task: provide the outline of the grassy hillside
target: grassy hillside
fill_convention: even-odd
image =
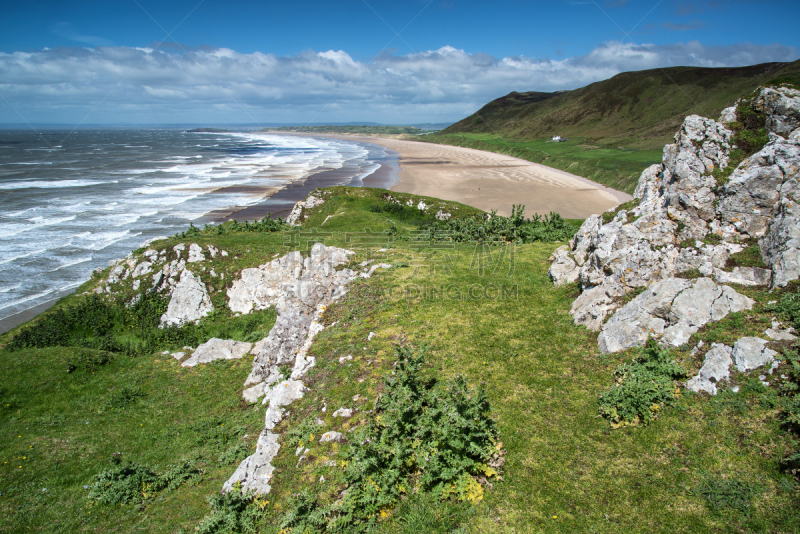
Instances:
[[[552,93],[512,93],[489,103],[474,114],[443,130],[444,134],[467,133],[487,133],[515,139],[549,138],[554,135],[585,138],[610,146],[658,149],[670,141],[685,117],[694,114],[716,118],[722,109],[772,79],[787,78],[800,81],[800,60],[792,63],[773,63],[734,68],[676,67],[624,73],[579,89]]]
[[[503,153],[570,172],[625,192],[633,193],[641,171],[651,164],[660,162],[663,145],[670,143],[685,117],[691,114],[717,118],[721,110],[762,85],[774,80],[800,82],[800,60],[792,63],[774,63],[735,68],[718,68],[678,67],[623,73],[576,90],[547,93],[540,92],[512,93],[489,103],[474,114],[439,132],[417,139]],[[555,135],[570,138],[565,144],[548,142]]]
[[[203,264],[226,276],[209,287],[217,311],[198,325],[160,336],[145,350],[114,349],[113,342],[134,342],[148,333],[124,318],[140,309],[123,307],[106,349],[57,347],[10,350],[9,342],[22,331],[36,328],[35,322],[0,336],[0,394],[3,435],[0,446],[0,530],[4,532],[192,532],[215,505],[217,514],[236,514],[237,501],[218,493],[243,456],[252,452],[263,421],[264,406],[244,404],[240,396],[252,359],[224,361],[188,369],[162,353],[215,336],[246,340],[261,338],[275,320],[272,310],[236,318],[224,309],[225,292],[242,268],[261,264],[306,239],[356,249],[353,265],[370,258],[393,265],[369,279],[356,279],[346,296],[327,309],[325,325],[310,351],[318,360],[305,379],[310,391],[291,406],[277,431],[283,434],[271,495],[243,505],[261,533],[288,533],[287,512],[302,513],[340,497],[349,455],[366,423],[377,424],[376,402],[399,360],[398,347],[428,347],[422,373],[426,384],[454,385],[457,377],[465,377],[471,388],[484,388],[503,452],[502,480],[487,473],[487,482],[469,498],[440,500],[423,491],[414,492],[412,479],[400,504],[382,510],[370,532],[402,533],[599,532],[799,532],[800,491],[793,476],[780,470],[779,459],[798,449],[797,436],[782,425],[776,377],[771,388],[733,372],[742,392],[712,398],[680,391],[676,406],[651,410],[659,415],[650,425],[615,428],[599,414],[599,397],[614,384],[614,369],[637,354],[600,355],[594,334],[574,325],[568,311],[578,289],[574,285],[554,288],[546,273],[555,243],[489,245],[454,241],[439,243],[437,255],[424,251],[411,235],[433,219],[413,209],[389,205],[379,189],[332,188],[333,196],[309,214],[302,233],[256,232],[230,226],[155,243],[157,250],[181,243],[212,244],[230,253]],[[769,303],[797,293],[797,286],[775,293],[736,287],[758,302],[753,311],[734,314],[696,334],[691,342],[726,342],[738,335],[759,335],[771,324]],[[141,484],[141,496],[126,504],[103,504],[94,497],[96,476],[114,466],[114,453],[151,470],[153,481],[170,479],[174,487]],[[686,348],[671,355],[694,374],[702,362]],[[477,212],[467,206],[426,198],[464,219]],[[320,433],[334,430],[345,433],[350,443],[317,443]],[[38,321],[86,298],[76,293]],[[334,418],[331,413],[342,406],[357,409],[352,419]],[[299,442],[312,449],[301,463],[294,451]],[[99,283],[97,276],[78,290],[87,291]],[[391,193],[401,201],[422,197]],[[323,419],[323,426],[309,426],[315,416]]]

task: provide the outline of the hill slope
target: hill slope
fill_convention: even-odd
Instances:
[[[715,117],[734,101],[773,79],[784,78],[800,81],[800,60],[790,63],[768,63],[745,67],[723,68],[678,67],[623,73],[579,89],[550,93],[537,92],[511,93],[486,105],[477,112],[444,130],[443,134],[489,133],[517,139],[533,139],[556,135],[589,138],[606,145],[622,145],[628,148],[659,148],[669,142],[685,117],[690,114]]]

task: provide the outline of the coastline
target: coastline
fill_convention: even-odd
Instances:
[[[288,133],[284,132],[268,132],[273,134],[331,138],[372,143],[399,153],[400,174],[398,183],[389,188],[393,191],[415,194],[460,202],[489,212],[495,209],[499,215],[509,216],[514,204],[523,204],[529,216],[535,213],[542,215],[555,212],[566,218],[582,219],[597,213],[602,213],[633,198],[629,194],[615,190],[570,173],[510,156],[475,149],[400,139],[351,135]]]

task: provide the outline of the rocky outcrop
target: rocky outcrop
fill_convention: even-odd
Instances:
[[[161,326],[180,326],[190,322],[197,322],[214,310],[212,303],[205,284],[189,270],[183,270],[179,281],[173,290],[167,310],[161,317],[160,322]]]
[[[719,320],[730,313],[752,308],[754,301],[738,293],[727,286],[718,286],[710,278],[701,278],[693,281],[676,278],[670,278],[655,283],[613,315],[603,327],[598,337],[599,350],[605,354],[643,345],[650,336],[676,347],[684,344],[701,327],[709,322]]]
[[[767,341],[756,337],[744,337],[735,342],[732,352],[732,357],[738,370],[744,372],[764,366],[773,362],[777,352],[767,347]]]
[[[231,340],[224,340],[216,338],[212,338],[197,347],[192,356],[181,364],[184,367],[193,367],[202,363],[208,363],[222,359],[226,360],[235,359],[240,359],[251,350],[253,344],[244,342]]]
[[[704,362],[697,376],[689,380],[686,385],[687,389],[696,392],[705,391],[712,395],[716,395],[717,391],[717,386],[721,381],[726,380],[730,377],[730,373],[729,369],[732,362],[731,353],[733,349],[723,344],[714,343],[711,348],[706,354]]]
[[[243,396],[250,403],[264,397],[263,403],[268,405],[265,417],[265,426],[258,443],[256,453],[245,459],[223,488],[229,489],[239,482],[243,491],[253,491],[264,494],[269,492],[273,470],[270,463],[281,447],[272,431],[283,416],[285,406],[302,397],[307,389],[301,380],[316,362],[308,353],[314,337],[324,328],[320,320],[327,306],[346,293],[346,285],[358,277],[368,277],[375,271],[376,265],[368,270],[365,264],[361,272],[342,267],[354,252],[317,243],[312,248],[308,257],[304,259],[299,252],[293,252],[254,269],[245,269],[240,277],[228,291],[229,305],[234,312],[243,313],[275,306],[278,318],[267,338],[258,343],[259,349],[254,360],[252,370],[246,381]],[[291,376],[286,380],[280,368],[292,364]]]
[[[243,269],[241,279],[236,281],[228,292],[229,305],[234,312],[246,313],[253,309],[260,310],[274,305],[277,313],[276,322],[254,363],[253,369],[246,382],[246,386],[253,386],[262,382],[273,383],[279,374],[278,365],[296,364],[298,352],[306,342],[312,323],[317,323],[326,306],[346,292],[345,286],[359,275],[351,269],[335,269],[349,261],[348,257],[354,252],[317,243],[313,246],[308,258],[303,259],[299,252],[294,252],[254,269]]]
[[[297,202],[286,220],[287,224],[298,227],[305,217],[304,211],[322,205],[325,200],[319,196],[310,195],[303,201]]]
[[[619,211],[605,223],[600,214],[588,218],[568,246],[554,251],[549,275],[556,285],[578,282],[582,292],[571,308],[575,323],[599,331],[607,319],[616,313],[628,292],[695,270],[721,284],[785,286],[790,281],[800,278],[800,208],[798,194],[800,164],[800,92],[786,88],[761,90],[753,105],[765,114],[770,141],[762,149],[738,165],[724,185],[718,186],[715,171],[726,168],[730,159],[733,132],[724,124],[735,120],[735,108],[724,111],[720,122],[694,115],[686,118],[672,145],[665,146],[661,164],[651,166],[642,173],[634,195],[639,205]],[[770,268],[739,267],[731,269],[728,264],[731,256],[742,251],[747,240],[758,240],[763,259]],[[610,331],[599,340],[606,351],[618,350],[629,345],[629,341],[613,342]],[[618,333],[638,339],[643,328],[630,326],[622,328],[619,319],[614,323]],[[668,335],[662,339],[666,342],[683,339],[684,335],[673,338]]]
[[[686,383],[687,389],[697,392],[704,391],[712,395],[716,395],[721,382],[730,379],[730,367],[734,363],[738,371],[742,373],[768,365],[773,364],[769,372],[771,373],[777,365],[775,358],[777,352],[767,347],[767,341],[756,337],[743,337],[736,342],[732,348],[723,344],[714,343],[711,349],[706,353],[703,365],[698,374]]]

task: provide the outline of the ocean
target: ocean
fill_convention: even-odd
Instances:
[[[260,219],[268,214],[286,216],[295,202],[302,199],[315,187],[338,185],[388,187],[396,183],[399,172],[396,154],[382,147],[366,143],[325,138],[244,132],[195,132],[179,129],[122,128],[41,131],[0,130],[0,332],[5,331],[34,310],[73,291],[96,269],[140,246],[148,239],[175,234],[193,222],[199,225],[234,218],[241,220]]]

